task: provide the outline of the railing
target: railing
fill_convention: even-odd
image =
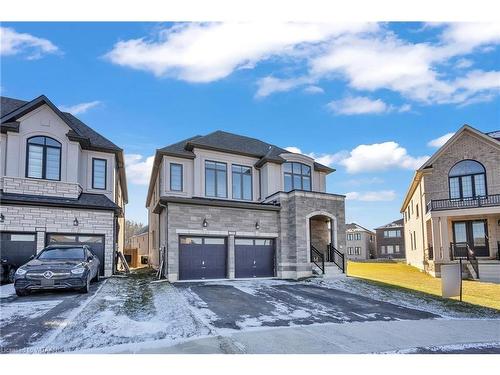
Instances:
[[[498,241],[497,244],[497,250],[496,259],[499,260],[500,260],[500,241]]]
[[[339,251],[331,244],[329,244],[328,247],[328,260],[336,264],[342,272],[343,273],[345,273],[345,255]]]
[[[496,206],[500,206],[500,194],[496,194],[490,195],[470,198],[456,199],[446,199],[432,200],[427,203],[426,212],[435,211],[457,209],[470,208],[487,207]]]
[[[459,242],[455,243],[450,243],[450,260],[465,260],[469,261],[474,270],[476,274],[476,278],[480,279],[479,278],[479,270],[478,261],[475,255],[474,251],[467,242]]]
[[[311,260],[322,272],[322,274],[325,274],[325,258],[323,253],[322,253],[313,246],[311,244],[310,253]]]

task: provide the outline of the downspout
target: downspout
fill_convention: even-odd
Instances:
[[[162,247],[160,241],[161,243],[161,212],[159,215],[158,222],[159,226],[158,235],[158,243],[160,246],[161,251],[163,252],[164,266],[163,274],[159,277],[164,279],[166,273],[168,273],[168,261],[167,250],[166,246]],[[168,215],[166,212],[166,217],[165,222],[166,226],[165,237],[165,246],[168,242],[167,240],[168,234]],[[160,200],[159,204],[163,209],[167,210],[167,205],[162,204]]]

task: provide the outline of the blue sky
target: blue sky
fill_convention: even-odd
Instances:
[[[373,228],[399,218],[400,205],[416,167],[436,151],[437,139],[454,132],[465,122],[485,132],[500,129],[499,91],[500,85],[500,24],[432,24],[410,23],[369,24],[223,24],[115,23],[3,23],[1,51],[1,95],[28,100],[45,93],[55,104],[70,111],[125,150],[128,163],[129,204],[126,209],[128,218],[145,223],[147,218],[144,206],[149,172],[155,149],[196,134],[205,134],[218,129],[256,137],[283,147],[295,147],[338,169],[327,178],[327,192],[347,194],[346,219]]]

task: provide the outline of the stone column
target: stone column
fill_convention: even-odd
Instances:
[[[37,253],[41,251],[45,246],[45,238],[46,234],[45,230],[40,230],[40,228],[37,228],[36,236],[36,240],[37,246],[36,244]]]
[[[235,277],[235,232],[229,232],[228,239],[227,247],[228,251],[227,254],[227,275],[229,279],[234,279]]]
[[[432,242],[434,254],[434,260],[436,261],[441,260],[442,249],[441,245],[440,226],[440,219],[438,218],[431,218],[432,234],[431,232],[432,238]]]
[[[442,260],[445,261],[450,261],[449,246],[450,248],[450,237],[447,217],[440,217],[440,226],[441,238],[442,256]]]

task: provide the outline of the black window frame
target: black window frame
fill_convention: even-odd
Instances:
[[[291,164],[291,172],[283,172],[284,183],[283,187],[285,192],[293,191],[294,190],[313,191],[313,168],[309,165],[299,162],[288,161],[283,164],[283,169],[286,164]],[[290,190],[287,190],[285,186],[285,178],[288,174],[291,178],[291,183],[292,185]],[[300,188],[294,185],[294,177],[299,175],[301,184]],[[304,179],[305,177],[309,178],[309,189],[303,189],[304,183]],[[300,165],[300,174],[294,172],[294,164]],[[309,175],[303,174],[303,166],[308,167],[310,171]]]
[[[232,184],[231,195],[233,199],[243,200],[248,201],[253,201],[253,168],[250,166],[243,165],[239,164],[231,164],[231,180]],[[243,177],[245,174],[241,172],[235,172],[232,167],[241,167],[250,169],[250,198],[248,199],[244,198],[244,188],[243,183],[244,179]],[[234,194],[234,176],[236,174],[239,176],[240,180],[240,194],[241,194],[240,198],[235,197]]]
[[[34,179],[54,181],[61,181],[62,157],[62,143],[55,139],[51,137],[43,135],[34,135],[26,140],[25,177]],[[42,147],[42,177],[34,177],[28,175],[29,171],[29,157],[30,145]],[[58,149],[59,151],[58,179],[52,179],[46,178],[47,154],[47,148]],[[44,138],[44,145],[29,142],[34,138]],[[50,139],[55,142],[59,144],[59,147],[54,146],[46,144],[46,139]]]
[[[448,184],[449,200],[455,200],[474,199],[485,196],[488,196],[488,189],[486,169],[482,163],[476,160],[472,159],[464,159],[454,164],[450,169],[448,173]],[[479,173],[463,174],[456,175],[450,176],[451,170],[459,164],[468,161],[472,161],[478,164],[482,167],[484,172]],[[463,197],[463,190],[462,179],[466,177],[471,177],[472,196],[468,197]],[[484,176],[485,195],[476,195],[476,176]],[[458,178],[459,197],[452,198],[451,194],[451,180],[456,178],[457,180]]]
[[[92,189],[97,190],[107,190],[107,159],[100,158],[96,158],[92,157]],[[104,177],[104,188],[98,187],[95,186],[95,161],[104,161],[105,172]]]
[[[228,172],[227,163],[225,162],[221,162],[213,160],[205,160],[205,170],[204,168],[205,176],[205,195],[206,197],[217,198],[228,198]],[[218,193],[218,177],[217,168],[211,169],[215,171],[214,178],[214,195],[208,195],[207,192],[207,163],[223,164],[225,167],[225,186],[226,194],[223,196],[219,196]]]
[[[170,163],[169,168],[169,185],[170,191],[179,192],[183,192],[184,187],[183,182],[183,164],[177,163]],[[180,167],[180,189],[174,189],[172,186],[172,168],[173,166],[178,167]]]

